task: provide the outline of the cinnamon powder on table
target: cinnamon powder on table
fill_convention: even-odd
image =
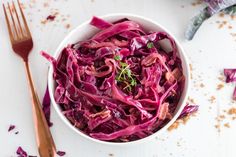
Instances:
[[[188,101],[193,104],[196,104],[195,100],[193,98],[189,97],[188,96]]]
[[[230,128],[230,122],[236,119],[236,107],[232,107],[227,110],[223,110],[223,114],[219,115],[215,118],[217,123],[215,126],[215,127],[219,133],[221,131],[221,127],[228,128]]]
[[[205,87],[205,86],[202,82],[199,86],[202,88]]]
[[[224,82],[225,82],[225,78],[222,73],[221,76],[218,77],[218,80]]]
[[[215,102],[216,98],[215,96],[211,96],[209,99],[209,102],[213,104]]]
[[[219,90],[223,88],[224,86],[225,85],[221,83],[219,84],[218,84],[216,89]]]
[[[184,118],[178,119],[166,130],[171,131],[178,128],[180,126],[178,125],[184,124],[185,125],[190,118],[191,116],[190,115],[185,117]]]
[[[229,109],[227,113],[229,114],[227,115],[231,115],[235,114],[236,116],[236,108],[233,107]]]
[[[193,79],[193,73],[192,75],[193,69],[192,64],[189,64],[190,72],[190,78]]]
[[[223,18],[225,15],[223,12],[220,12],[219,15],[219,17]]]
[[[226,123],[225,122],[224,127],[229,128],[230,128],[230,127],[229,123]]]
[[[194,7],[199,5],[202,4],[202,0],[197,0],[196,2],[192,2],[191,5],[194,6]]]
[[[72,26],[70,24],[66,24],[65,27],[67,29],[68,29]]]

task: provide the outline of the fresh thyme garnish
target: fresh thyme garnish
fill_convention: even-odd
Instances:
[[[154,43],[153,42],[149,42],[148,44],[147,42],[147,47],[150,49],[154,47]]]
[[[119,55],[115,55],[117,56],[114,56],[114,59],[118,61],[119,60],[121,60],[121,57]]]
[[[128,64],[123,62],[120,62],[121,69],[120,70],[117,76],[116,75],[116,80],[119,82],[126,84],[127,85],[123,88],[126,89],[129,91],[131,91],[133,86],[134,88],[137,84],[137,82],[133,74],[132,75],[132,71],[130,69]]]

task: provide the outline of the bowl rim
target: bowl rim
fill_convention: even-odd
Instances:
[[[129,145],[138,144],[149,141],[155,137],[157,137],[165,131],[166,131],[168,127],[172,125],[176,120],[182,111],[186,103],[190,87],[190,73],[189,62],[185,52],[183,48],[179,42],[174,35],[163,26],[157,22],[149,18],[142,16],[134,14],[126,13],[110,13],[112,14],[107,14],[99,17],[104,19],[113,17],[117,18],[123,16],[121,17],[135,18],[146,21],[146,22],[151,23],[155,25],[171,36],[175,42],[178,48],[178,53],[181,53],[182,57],[181,59],[182,63],[182,68],[184,63],[186,71],[185,74],[185,95],[181,94],[182,104],[179,104],[179,109],[170,121],[166,123],[164,127],[154,133],[153,134],[141,139],[133,141],[127,142],[114,142],[104,141],[93,138],[88,135],[85,134],[78,129],[73,126],[66,117],[62,114],[58,104],[55,102],[54,95],[53,82],[54,84],[53,73],[53,67],[54,66],[50,65],[48,73],[48,86],[51,102],[58,115],[65,124],[75,132],[86,139],[101,144],[117,146],[124,146]],[[90,19],[89,19],[84,22],[76,27],[71,31],[66,36],[60,43],[57,47],[56,51],[54,52],[53,57],[57,57],[63,47],[67,44],[68,39],[69,39],[75,34],[76,30],[77,30],[84,26],[89,25]]]

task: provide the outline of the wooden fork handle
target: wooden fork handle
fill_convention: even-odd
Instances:
[[[42,110],[41,105],[35,90],[29,67],[28,61],[24,61],[29,84],[32,98],[33,108],[34,125],[35,125],[36,138],[38,146],[38,150],[40,155],[40,157],[56,157],[56,148],[51,134],[45,118],[44,114]]]

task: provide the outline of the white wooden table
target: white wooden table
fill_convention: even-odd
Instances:
[[[231,102],[231,96],[234,86],[232,85],[225,85],[223,89],[217,91],[216,87],[219,82],[217,78],[225,67],[236,67],[236,44],[235,39],[229,34],[236,31],[236,21],[226,16],[223,18],[216,16],[205,22],[195,37],[191,42],[185,41],[183,34],[189,20],[201,6],[191,6],[192,0],[90,0],[48,0],[49,6],[43,4],[46,0],[39,0],[35,3],[31,2],[31,7],[29,7],[30,0],[23,1],[27,3],[25,11],[29,24],[34,40],[34,48],[30,57],[30,63],[35,83],[39,96],[42,99],[46,85],[47,70],[49,65],[44,58],[39,55],[39,50],[44,50],[52,54],[59,44],[69,31],[86,20],[90,19],[92,15],[102,15],[110,13],[118,13],[123,12],[141,15],[155,20],[171,31],[181,42],[187,53],[193,67],[193,73],[192,88],[190,95],[196,102],[200,106],[200,110],[196,117],[191,118],[186,125],[182,125],[177,129],[170,132],[166,132],[159,137],[147,143],[128,147],[115,147],[100,145],[84,139],[68,128],[60,119],[52,108],[52,120],[54,124],[51,130],[58,149],[66,151],[66,157],[108,157],[113,155],[115,157],[197,157],[201,156],[208,157],[232,157],[236,156],[235,148],[236,134],[236,122],[226,118],[225,123],[230,122],[230,128],[222,127],[220,134],[214,126],[217,123],[215,119],[217,115],[222,114],[225,107],[227,109],[236,104]],[[0,9],[0,105],[0,157],[16,156],[15,152],[18,146],[22,146],[30,155],[38,155],[35,141],[30,98],[23,65],[19,58],[13,53],[9,41],[8,34],[2,9]],[[44,19],[51,13],[52,10],[58,9],[59,14],[54,22],[43,24],[40,22]],[[218,30],[217,20],[221,21],[225,20],[233,26],[233,29],[227,29],[228,25]],[[16,129],[8,134],[7,130],[10,124],[16,124]],[[212,96],[216,96],[216,100],[211,104],[208,99]],[[62,15],[68,19],[63,22],[56,22],[56,20],[63,20]],[[64,27],[68,24],[72,25],[68,30]],[[202,88],[199,87],[202,82],[206,86]],[[19,134],[15,135],[14,131],[19,131]],[[6,2],[6,0],[1,0],[1,2]]]

